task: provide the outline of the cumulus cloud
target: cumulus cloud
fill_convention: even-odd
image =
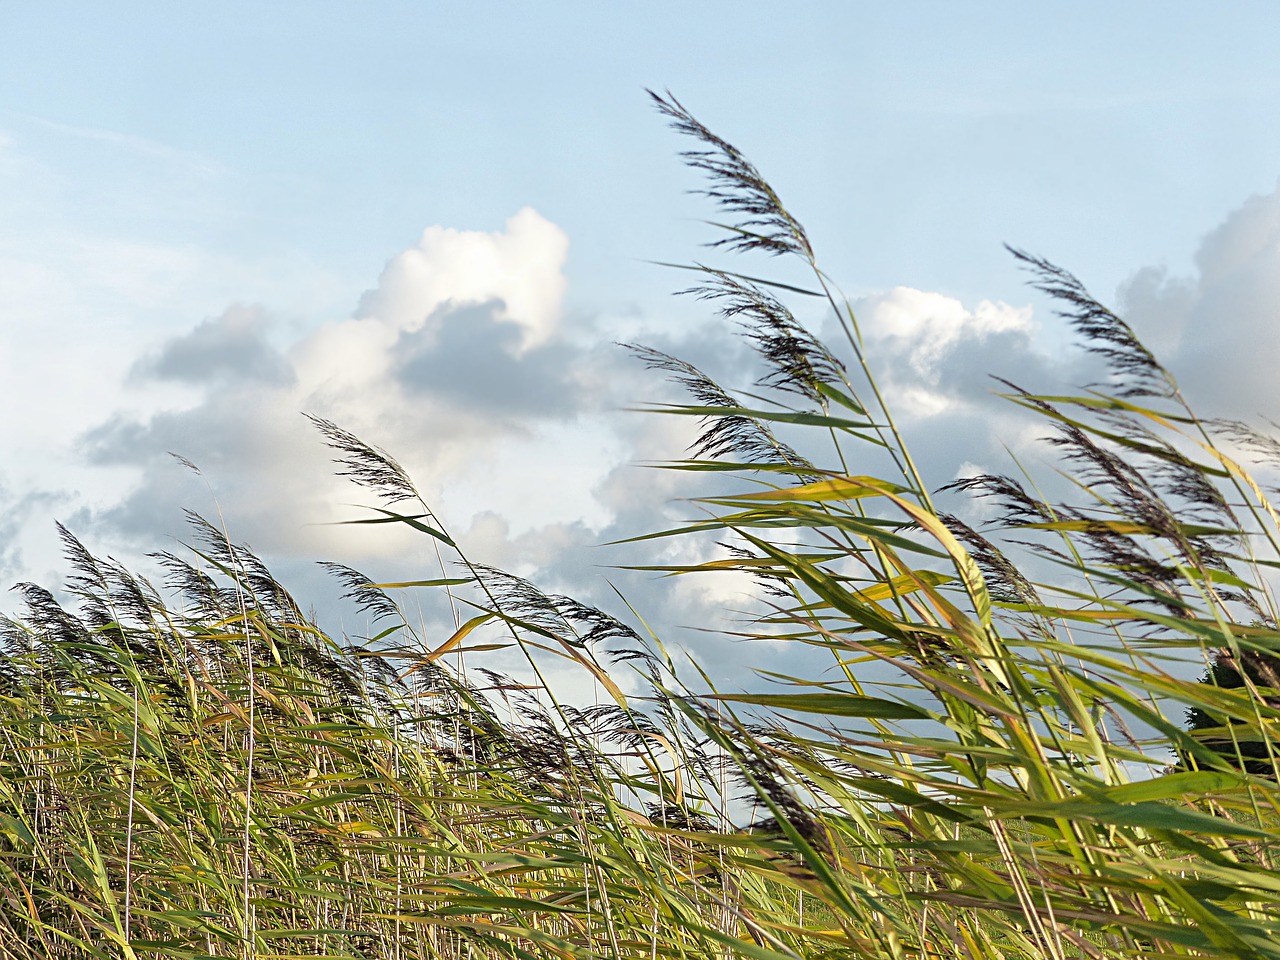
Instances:
[[[723,476],[643,470],[635,462],[679,458],[696,425],[690,420],[621,413],[638,402],[681,398],[604,339],[592,318],[563,311],[567,237],[533,210],[523,210],[496,233],[429,228],[417,244],[395,256],[348,316],[320,324],[285,346],[263,307],[235,306],[158,344],[131,368],[133,382],[182,384],[185,398],[147,416],[112,413],[81,437],[81,453],[94,467],[138,471],[131,492],[83,514],[88,521],[148,549],[181,529],[180,511],[203,497],[198,481],[164,455],[174,450],[202,465],[232,532],[248,531],[255,547],[292,564],[299,557],[333,557],[393,580],[414,577],[426,554],[418,539],[382,528],[326,526],[354,515],[343,503],[368,499],[331,475],[326,452],[298,414],[306,410],[332,419],[400,458],[468,555],[607,608],[618,609],[614,585],[675,644],[687,646],[723,685],[745,684],[748,671],[784,654],[763,643],[744,658],[716,630],[733,631],[752,608],[753,586],[741,578],[665,580],[653,573],[621,572],[618,565],[693,563],[724,554],[714,538],[647,541],[642,546],[597,546],[701,517],[695,497],[723,489]],[[1084,353],[1053,349],[1031,308],[990,300],[971,305],[937,292],[900,287],[854,302],[869,360],[930,487],[966,474],[1009,470],[1008,446],[1023,456],[1045,427],[993,394],[992,373],[1039,390],[1092,380]],[[1183,318],[1165,334],[1176,351],[1193,342],[1192,324],[1230,288],[1264,302],[1275,244],[1271,198],[1261,198],[1206,239],[1197,279],[1141,271],[1126,286],[1128,306]],[[643,339],[704,369],[730,389],[749,390],[764,370],[748,343],[719,322]],[[879,471],[871,448],[857,451],[857,472]],[[838,348],[837,330],[821,331]]]
[[[508,220],[502,233],[463,231],[438,226],[428,227],[417,245],[402,252],[388,263],[377,288],[365,296],[356,315],[358,319],[373,319],[399,330],[414,331],[424,326],[441,305],[449,301],[477,303],[501,301],[500,318],[514,322],[521,332],[521,350],[546,342],[557,331],[567,281],[561,272],[568,250],[568,235],[531,208],[524,208]]]
[[[79,440],[79,454],[92,468],[134,478],[122,495],[97,499],[67,519],[98,542],[137,550],[163,548],[183,533],[183,508],[220,512],[233,536],[247,538],[303,596],[332,596],[304,559],[333,558],[390,581],[435,575],[433,551],[410,531],[336,524],[360,515],[347,504],[372,500],[332,474],[327,451],[299,414],[305,410],[330,419],[391,452],[407,467],[437,514],[472,559],[510,569],[547,589],[618,611],[617,587],[674,648],[686,647],[722,686],[748,685],[751,668],[790,669],[778,644],[758,644],[745,656],[729,637],[755,609],[755,585],[742,576],[667,579],[653,572],[620,570],[628,564],[689,564],[723,556],[722,535],[600,546],[704,517],[696,497],[723,490],[724,476],[650,470],[635,464],[681,457],[697,429],[693,420],[622,412],[642,402],[686,399],[606,339],[637,339],[696,364],[731,390],[751,392],[765,369],[747,341],[722,320],[659,335],[617,330],[606,338],[593,317],[563,310],[567,237],[533,210],[523,210],[496,233],[429,228],[415,245],[391,258],[379,278],[346,317],[321,322],[286,343],[284,326],[264,306],[236,304],[154,344],[129,370],[129,382],[138,390],[180,387],[143,415],[107,408]],[[963,469],[1001,467],[1001,441],[1016,433],[1013,410],[991,396],[990,372],[1043,384],[1042,373],[1063,374],[1061,363],[1042,350],[1031,309],[991,301],[970,305],[938,293],[900,287],[855,303],[869,355],[930,484],[942,485]],[[167,455],[171,450],[201,465],[197,478]],[[423,601],[427,618],[447,618],[437,599]],[[858,450],[858,471],[880,469],[860,459],[875,452]]]
[[[1021,366],[1025,356],[1031,352],[1032,314],[1030,307],[1016,307],[984,300],[971,309],[954,297],[899,286],[886,293],[865,298],[853,306],[876,367],[896,401],[895,408],[900,415],[919,417],[938,416],[974,402],[973,392],[989,390],[989,381],[983,382],[1000,364],[1015,361]]]
[[[408,348],[418,363],[429,365],[426,355],[436,350],[442,333],[474,342],[482,333],[506,342],[509,356],[516,359],[554,341],[564,343],[560,321],[566,282],[562,272],[569,243],[564,231],[528,207],[509,219],[503,232],[462,231],[435,227],[427,229],[419,243],[390,260],[375,287],[364,295],[352,318],[323,325],[291,352],[302,396],[321,406],[354,404],[367,409],[372,395],[393,399],[388,382],[405,373],[402,350]],[[490,309],[458,312],[488,304]],[[407,386],[416,384],[410,370]],[[482,330],[465,329],[468,322]]]
[[[1280,418],[1280,390],[1275,373],[1276,357],[1280,355],[1280,187],[1271,193],[1250,198],[1201,240],[1192,276],[1172,276],[1163,268],[1149,267],[1135,273],[1121,289],[1121,303],[1131,324],[1157,351],[1162,361],[1174,373],[1194,407],[1209,415]]]
[[[1023,452],[1033,443],[1037,430],[1028,431],[1027,418],[997,393],[1008,389],[993,377],[1000,377],[1031,389],[1058,392],[1064,383],[1082,382],[1085,358],[1080,351],[1054,353],[1030,306],[985,300],[971,306],[944,294],[901,286],[853,302],[868,363],[928,484],[940,485],[954,479],[962,463],[983,464],[988,469],[1005,469],[1006,445]],[[842,338],[830,320],[823,330],[828,342],[838,347]],[[857,364],[849,363],[850,376],[857,377]]]
[[[299,413],[319,414],[396,453],[433,499],[459,480],[471,491],[484,488],[483,472],[502,452],[544,436],[558,422],[575,422],[601,405],[598,380],[589,391],[581,378],[587,329],[566,329],[560,320],[567,239],[562,230],[527,208],[496,233],[429,228],[417,245],[390,259],[376,287],[364,295],[350,317],[320,324],[283,350],[272,344],[270,317],[261,306],[236,305],[163,342],[132,365],[131,383],[175,382],[188,388],[187,400],[141,416],[116,411],[82,434],[80,452],[91,465],[139,471],[132,493],[91,513],[98,526],[147,546],[180,525],[180,508],[192,493],[167,453],[175,452],[199,464],[215,487],[224,514],[259,533],[260,547],[286,553],[321,550],[337,538],[327,526],[353,492],[328,468],[326,451]],[[532,450],[535,477],[555,452]],[[590,488],[573,484],[579,512]],[[555,498],[533,498],[544,508]]]

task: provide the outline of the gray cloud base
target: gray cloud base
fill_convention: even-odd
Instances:
[[[584,359],[584,351],[559,337],[521,352],[522,331],[519,324],[502,316],[506,306],[499,300],[475,305],[446,303],[437,309],[422,328],[401,333],[393,349],[395,376],[409,395],[428,395],[447,406],[502,422],[518,422],[534,417],[572,417],[597,398],[586,397],[574,375]]]
[[[289,362],[265,337],[266,320],[262,308],[233,305],[218,317],[204,321],[189,332],[166,342],[157,352],[137,362],[131,372],[133,377],[141,379],[151,378],[197,384],[245,382],[289,386],[297,379]]]

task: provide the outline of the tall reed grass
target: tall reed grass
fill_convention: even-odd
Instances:
[[[316,421],[343,472],[379,497],[370,519],[412,526],[442,551],[441,573],[414,585],[448,591],[461,616],[451,638],[428,643],[401,612],[395,588],[334,565],[335,581],[383,627],[371,643],[354,644],[324,635],[252,552],[194,514],[191,553],[159,555],[164,581],[154,585],[61,532],[72,570],[69,605],[35,584],[19,586],[26,612],[3,623],[0,679],[0,957],[708,958],[1280,957],[1277,617],[1269,580],[1280,559],[1278,514],[1244,459],[1278,460],[1280,443],[1240,425],[1198,419],[1167,372],[1124,324],[1067,272],[1020,251],[1014,254],[1112,373],[1108,386],[1048,397],[1006,383],[1008,399],[1047,425],[1070,483],[1052,500],[1031,477],[975,476],[941,494],[917,466],[878,387],[853,314],[820,266],[806,234],[752,164],[667,95],[654,104],[693,145],[685,155],[726,217],[720,248],[785,257],[809,273],[807,286],[701,267],[695,289],[754,344],[768,371],[751,394],[735,394],[683,360],[637,346],[638,358],[686,387],[691,402],[660,411],[700,422],[699,440],[675,469],[714,474],[725,492],[698,500],[704,519],[648,537],[715,537],[733,547],[721,560],[669,570],[682,576],[735,570],[757,579],[765,612],[746,633],[817,652],[831,663],[822,675],[770,676],[759,692],[716,692],[620,619],[464,557],[392,457],[329,422]],[[563,703],[541,678],[549,657],[572,663],[609,694],[603,706]],[[449,669],[450,654],[467,651],[473,665],[499,644],[525,650],[530,667],[520,679]],[[843,336],[830,348],[796,320],[786,302],[826,303]],[[979,531],[936,506],[960,492],[988,500],[997,519]],[[639,671],[646,694],[624,696],[621,672]]]

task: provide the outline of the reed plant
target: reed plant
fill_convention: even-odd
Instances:
[[[806,233],[747,159],[668,96],[653,103],[693,145],[685,155],[722,211],[720,250],[785,258],[808,277],[782,282],[701,266],[693,289],[756,347],[766,373],[752,389],[735,393],[684,360],[636,345],[636,357],[686,388],[690,401],[654,409],[699,422],[698,441],[670,468],[709,476],[724,492],[696,499],[697,519],[671,530],[637,532],[637,551],[654,538],[707,538],[727,545],[716,560],[661,569],[678,577],[745,573],[759,584],[760,615],[740,632],[827,659],[825,671],[767,676],[751,691],[718,691],[642,628],[464,556],[393,457],[328,421],[315,422],[343,472],[377,498],[364,521],[409,526],[437,547],[442,565],[427,578],[386,585],[334,564],[335,583],[380,626],[364,641],[325,635],[253,552],[193,513],[190,552],[161,554],[156,585],[61,532],[72,570],[65,602],[35,584],[19,586],[25,612],[3,622],[0,688],[0,957],[697,958],[1280,957],[1280,874],[1277,870],[1280,633],[1270,579],[1280,560],[1280,522],[1265,485],[1280,443],[1242,424],[1202,420],[1128,326],[1065,271],[1019,250],[1013,253],[1111,372],[1107,384],[1051,397],[1005,382],[1004,395],[1048,428],[1062,468],[1050,477],[983,475],[944,485],[921,472],[878,385],[853,312],[820,266]],[[457,617],[451,636],[431,640],[395,601],[406,587],[445,591]],[[582,671],[607,694],[600,704],[566,703],[544,677],[552,660]],[[798,321],[788,303],[823,306],[841,333],[829,346]],[[977,530],[938,504],[982,497],[995,519]],[[514,679],[483,670],[486,651],[521,650],[528,666]]]

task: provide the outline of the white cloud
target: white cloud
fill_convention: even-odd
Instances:
[[[85,452],[99,465],[138,471],[133,492],[97,515],[111,529],[141,543],[171,532],[182,499],[190,494],[165,454],[174,450],[204,468],[232,525],[255,529],[259,548],[288,554],[309,553],[340,545],[375,550],[379,547],[347,530],[316,525],[351,513],[339,504],[363,497],[331,474],[322,445],[298,414],[305,411],[329,418],[401,458],[428,497],[449,506],[443,491],[459,489],[451,521],[462,527],[477,513],[494,509],[531,516],[541,525],[591,518],[607,523],[608,512],[591,501],[591,488],[613,465],[609,443],[595,440],[585,450],[553,422],[578,420],[596,401],[573,382],[581,351],[559,329],[568,238],[558,227],[526,207],[495,233],[429,227],[420,242],[389,260],[376,288],[365,295],[353,317],[321,324],[281,351],[274,346],[281,325],[262,307],[235,305],[161,344],[132,366],[132,383],[144,387],[159,380],[187,391],[187,402],[137,415],[114,415],[85,434]],[[543,390],[541,405],[513,394],[519,385]]]
[[[561,271],[570,245],[566,233],[528,206],[509,218],[502,232],[463,231],[439,226],[426,228],[419,243],[392,259],[383,272],[377,288],[365,296],[357,314],[358,320],[372,319],[398,331],[417,331],[439,307],[448,302],[473,304],[498,299],[504,304],[503,317],[519,324],[523,335],[522,350],[545,342],[556,333],[567,283]]]
[[[1035,331],[1031,308],[984,300],[969,309],[957,298],[902,286],[860,300],[853,304],[873,370],[892,399],[895,414],[916,418],[935,417],[980,398],[972,395],[979,382],[970,369],[957,371],[957,365],[971,366],[975,347],[991,346],[985,353],[988,364],[981,374],[999,372],[999,366],[1032,350],[1031,337]]]
[[[922,336],[945,345],[966,334],[982,334],[1018,329],[1030,329],[1031,307],[1014,308],[1006,304],[982,300],[970,311],[958,299],[939,293],[898,286],[885,293],[865,298],[857,305],[871,314],[871,323],[864,328],[864,333],[874,338],[918,339]]]
[[[281,319],[261,307],[232,307],[152,344],[148,360],[136,345],[118,344],[116,370],[164,376],[171,389],[164,405],[142,416],[122,411],[142,404],[113,395],[110,380],[83,449],[96,464],[81,475],[96,498],[85,516],[93,542],[154,549],[181,531],[179,507],[200,506],[205,495],[164,454],[175,449],[204,467],[231,530],[277,558],[333,557],[363,568],[365,562],[390,566],[391,578],[409,578],[428,552],[419,539],[382,528],[323,526],[353,514],[344,503],[371,499],[331,476],[324,449],[298,415],[303,409],[331,418],[401,459],[473,559],[505,566],[543,586],[617,609],[605,578],[623,580],[607,563],[688,563],[718,555],[712,542],[654,541],[621,550],[592,550],[590,545],[676,525],[697,515],[698,507],[674,498],[700,494],[723,478],[642,470],[633,461],[678,457],[694,424],[687,420],[610,412],[656,395],[654,380],[611,348],[579,346],[602,338],[590,320],[563,312],[568,237],[535,211],[525,208],[496,233],[430,227],[419,242],[394,256],[349,317],[322,323],[286,344]],[[1044,428],[991,394],[990,372],[1036,388],[1076,377],[1075,356],[1042,350],[1032,309],[994,301],[970,305],[940,293],[899,287],[854,303],[871,362],[931,486],[982,467],[1002,471],[1005,441],[1022,455]],[[1246,335],[1280,347],[1280,324],[1267,325],[1264,309],[1275,301],[1277,200],[1275,196],[1253,200],[1205,240],[1198,278],[1172,278],[1151,270],[1136,275],[1127,292],[1140,314],[1159,306],[1184,318],[1171,340],[1181,357],[1213,356],[1195,327],[1213,306],[1229,301],[1242,309],[1214,330],[1225,343]],[[661,626],[734,627],[724,609],[750,609],[751,584],[740,577],[656,579],[644,574],[626,585],[627,597]],[[746,347],[719,327],[695,329],[662,346],[744,386],[756,374]],[[675,632],[729,675],[748,667],[704,634]],[[255,350],[270,362],[233,377],[233,356]],[[1246,351],[1246,360],[1262,377],[1276,352]],[[7,280],[29,298],[47,277]],[[525,393],[530,382],[545,390],[536,397]],[[151,401],[163,384],[144,387]]]
[[[567,282],[562,271],[569,247],[566,233],[529,207],[511,217],[502,232],[465,231],[436,226],[426,228],[419,242],[389,260],[376,287],[366,293],[352,318],[323,325],[291,350],[301,394],[307,408],[328,407],[359,406],[361,423],[401,419],[395,409],[410,405],[391,387],[397,344],[408,334],[429,348],[447,314],[460,306],[497,302],[497,318],[513,323],[521,333],[516,355],[545,344],[557,334]]]
[[[1121,290],[1121,300],[1127,319],[1177,377],[1193,406],[1208,415],[1250,418],[1257,415],[1280,419],[1280,383],[1276,376],[1276,358],[1280,356],[1280,187],[1270,194],[1252,197],[1203,238],[1195,260],[1196,272],[1192,277],[1170,277],[1166,271],[1149,267],[1134,274]]]

